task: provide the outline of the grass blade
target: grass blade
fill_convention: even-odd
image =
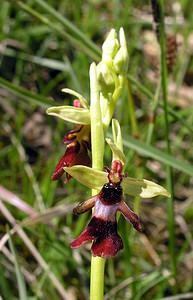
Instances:
[[[0,77],[0,87],[1,87],[9,91],[13,94],[21,98],[19,99],[26,103],[27,102],[31,103],[32,104],[38,105],[42,107],[47,108],[52,105],[53,105],[53,101],[50,100],[50,99],[43,97],[39,95],[36,95],[28,91],[28,90],[18,86]]]
[[[166,148],[168,155],[172,155],[170,138],[169,136],[170,132],[170,128],[168,108],[169,107],[168,102],[168,77],[167,73],[166,40],[165,32],[164,13],[164,7],[165,2],[163,0],[159,0],[157,5],[158,5],[160,12],[160,23],[159,27],[160,39],[159,38],[160,46],[160,55],[161,75],[161,79],[163,99],[164,116],[165,128],[165,134]],[[167,205],[168,220],[169,242],[169,250],[171,262],[171,268],[176,281],[177,271],[176,247],[175,227],[175,223],[174,200],[174,190],[173,171],[171,166],[167,166],[167,185],[171,196],[168,200]]]
[[[72,23],[62,15],[58,12],[51,6],[46,2],[43,0],[34,0],[35,3],[43,8],[45,12],[50,14],[55,20],[62,24],[65,30],[71,35],[80,41],[93,51],[93,54],[94,52],[96,56],[100,56],[100,51],[98,47],[83,33]]]
[[[165,164],[166,165],[174,168],[188,175],[193,176],[193,168],[187,161],[179,160],[168,154],[152,146],[147,145],[144,143],[130,136],[127,136],[127,140],[123,140],[123,143],[125,147],[132,149],[136,151],[141,155],[149,157],[158,161]]]
[[[26,300],[28,299],[27,294],[26,287],[22,272],[21,272],[19,264],[17,260],[17,256],[12,240],[11,235],[9,235],[9,243],[10,249],[14,257],[14,260],[16,275],[18,285],[19,297],[20,300]]]
[[[127,76],[129,80],[132,85],[136,86],[137,90],[141,92],[143,94],[149,99],[153,100],[154,98],[154,97],[153,93],[142,84],[137,81],[132,75],[128,74]],[[169,107],[168,108],[168,113],[176,120],[177,120],[186,128],[192,133],[193,133],[193,127],[192,127],[187,123],[185,118],[181,115],[183,113],[176,112],[173,108]],[[163,108],[163,103],[159,102],[159,107]],[[188,108],[188,112],[190,112],[190,108]]]
[[[94,43],[82,32],[73,24],[66,18],[58,12],[51,6],[46,2],[42,0],[35,0],[33,1],[43,9],[45,13],[51,16],[52,20],[41,14],[29,6],[22,2],[17,0],[17,4],[23,9],[30,14],[31,14],[48,26],[64,36],[66,38],[74,45],[79,48],[83,49],[85,53],[86,53],[95,60],[99,60],[100,56],[101,56],[101,52],[97,45]]]

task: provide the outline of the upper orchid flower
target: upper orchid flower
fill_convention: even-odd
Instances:
[[[83,213],[95,206],[94,213],[91,220],[85,230],[81,233],[79,237],[74,240],[71,244],[71,248],[77,248],[89,241],[94,240],[91,249],[93,255],[107,258],[116,255],[118,251],[123,248],[123,244],[121,238],[117,232],[116,212],[120,211],[124,216],[133,226],[136,230],[141,231],[141,225],[138,217],[127,205],[124,201],[123,196],[123,190],[121,186],[121,182],[123,177],[122,172],[122,163],[119,161],[113,161],[111,170],[108,170],[108,175],[109,183],[104,184],[100,192],[95,196],[81,203],[76,207],[75,206],[74,212],[78,214]]]
[[[89,149],[90,151],[90,126],[86,125],[79,125],[75,127],[75,129],[71,131],[64,136],[64,144],[67,144],[66,150],[64,154],[57,164],[53,174],[52,177],[53,180],[57,180],[65,173],[64,168],[65,167],[70,167],[76,165],[82,165],[89,166],[91,165],[91,161],[88,152]],[[72,177],[70,175],[66,173],[66,177],[67,181]]]
[[[75,129],[66,134],[63,141],[67,146],[64,154],[57,164],[53,174],[52,177],[53,180],[57,180],[65,173],[64,168],[65,167],[70,167],[72,166],[81,164],[82,165],[89,166],[91,165],[91,161],[88,152],[89,149],[90,151],[90,125],[76,125]],[[78,108],[79,109],[81,108],[81,104],[79,100],[75,99],[73,104],[74,108]],[[69,180],[72,176],[66,173],[66,181],[70,181]],[[53,114],[53,109],[48,112]]]

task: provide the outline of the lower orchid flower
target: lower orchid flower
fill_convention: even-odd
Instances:
[[[79,214],[84,212],[94,207],[94,213],[88,225],[85,230],[81,233],[79,237],[74,240],[71,244],[71,248],[77,248],[89,241],[93,241],[91,249],[93,255],[108,258],[116,255],[123,247],[123,243],[117,231],[116,213],[120,211],[124,216],[133,226],[136,230],[140,231],[142,230],[140,222],[138,216],[128,207],[123,198],[123,191],[121,186],[121,182],[123,177],[122,173],[122,165],[120,161],[113,161],[111,170],[108,170],[108,175],[109,183],[104,184],[100,192],[95,196],[81,203],[76,207],[74,209],[74,213]]]

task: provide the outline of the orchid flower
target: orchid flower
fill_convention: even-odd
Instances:
[[[82,165],[89,166],[91,165],[91,161],[88,152],[89,151],[91,146],[90,143],[90,125],[76,125],[76,127],[64,136],[64,138],[63,142],[67,145],[66,150],[64,154],[57,164],[55,168],[54,172],[52,176],[52,180],[57,180],[65,173],[66,173],[66,178],[65,182],[69,181],[71,177],[68,173],[65,172],[64,168],[65,167],[70,167],[72,166],[81,164]],[[72,105],[76,108],[81,108],[81,104],[79,99],[75,99]],[[53,113],[54,109],[52,108],[48,110],[50,114]]]
[[[112,166],[111,170],[108,170],[108,183],[104,184],[100,192],[95,196],[81,203],[76,207],[74,209],[74,213],[79,214],[89,210],[94,207],[94,213],[88,225],[85,230],[81,233],[79,237],[74,240],[71,244],[71,248],[77,248],[85,243],[90,241],[94,241],[92,245],[91,249],[93,256],[98,256],[108,258],[116,255],[118,251],[123,248],[123,243],[120,236],[117,232],[117,227],[116,214],[119,210],[124,216],[133,226],[136,230],[140,231],[142,230],[140,222],[138,217],[127,205],[124,200],[123,195],[123,190],[121,186],[121,182],[124,175],[122,175],[122,164],[119,160],[112,161]]]

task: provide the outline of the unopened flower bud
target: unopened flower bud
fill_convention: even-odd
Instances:
[[[97,72],[98,82],[101,88],[102,93],[104,94],[113,93],[115,88],[115,76],[116,76],[108,66],[108,64],[107,64],[102,61],[97,65]]]
[[[117,34],[115,30],[116,29],[111,29],[111,30],[102,46],[102,60],[107,61],[109,61],[113,59],[117,52],[119,48],[119,42],[117,38]]]
[[[116,72],[119,74],[125,74],[127,72],[128,64],[128,53],[126,40],[123,28],[121,28],[119,33],[120,43],[120,48],[116,54],[113,60],[113,64]]]

